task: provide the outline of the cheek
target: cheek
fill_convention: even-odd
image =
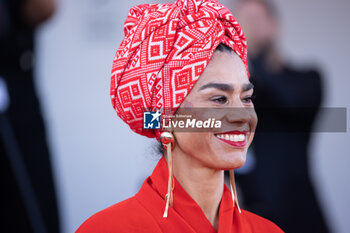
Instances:
[[[249,125],[250,123],[250,135],[248,143],[248,147],[249,147],[253,140],[255,133],[258,121],[257,115],[255,111],[255,109],[251,114],[251,119]]]
[[[215,156],[213,156],[213,152],[215,151],[211,140],[210,133],[198,133],[194,132],[186,133],[181,133],[177,132],[179,133],[175,133],[175,139],[179,150],[187,156],[189,156],[206,166],[212,166],[212,162]]]
[[[182,151],[186,154],[193,156],[195,156],[202,153],[203,151],[207,149],[206,145],[208,144],[206,141],[206,137],[199,133],[190,132],[186,132],[182,133],[181,132],[177,132],[176,134],[175,132],[175,139],[177,144]]]
[[[202,164],[207,167],[223,170],[224,169],[235,169],[241,167],[245,163],[246,155],[246,150],[233,150],[223,144],[216,139],[209,133],[196,133],[192,132],[190,133],[175,133],[176,144],[177,144],[179,150],[181,150],[186,156],[190,156],[198,162]]]

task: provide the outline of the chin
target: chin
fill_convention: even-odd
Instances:
[[[246,152],[245,150],[243,151],[239,151],[228,153],[217,154],[217,160],[215,168],[219,170],[228,170],[237,169],[241,167],[245,164],[246,160]]]
[[[246,151],[242,152],[238,152],[230,153],[227,163],[227,170],[236,169],[240,168],[241,167],[245,164],[246,160]]]

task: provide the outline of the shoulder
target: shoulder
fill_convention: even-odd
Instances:
[[[244,210],[242,210],[242,214],[244,217],[245,224],[249,225],[252,230],[252,232],[257,233],[283,233],[283,231],[274,223],[269,220],[255,214],[251,212]]]
[[[107,208],[95,214],[89,218],[78,228],[77,233],[82,233],[109,232],[107,233],[117,232],[121,233],[126,232],[157,232],[159,231],[156,223],[152,216],[151,216],[135,197],[130,198],[125,200]]]

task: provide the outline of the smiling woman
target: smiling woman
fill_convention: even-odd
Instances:
[[[125,38],[117,52],[113,65],[111,87],[112,103],[118,114],[135,132],[148,137],[155,137],[165,148],[164,155],[159,161],[151,176],[146,179],[140,190],[135,196],[108,208],[92,216],[78,229],[78,233],[91,232],[193,232],[246,233],[257,232],[280,233],[281,229],[268,220],[239,208],[234,183],[233,170],[240,167],[245,163],[247,150],[253,139],[257,121],[252,101],[253,93],[253,86],[249,81],[245,37],[238,23],[229,11],[215,0],[179,0],[174,4],[161,4],[137,6],[131,9],[125,24]],[[200,132],[163,129],[144,129],[142,122],[143,111],[157,112],[162,111],[181,116],[188,116],[188,109],[211,109],[215,114],[215,119],[222,123],[221,127]],[[231,193],[224,183],[224,170],[230,170],[231,180]],[[208,115],[208,111],[195,111],[195,119],[205,119]]]
[[[184,108],[189,105],[194,108],[213,109],[220,108],[220,113],[215,115],[216,119],[221,121],[222,127],[214,131],[202,132],[174,132],[174,134],[177,144],[173,151],[174,163],[174,173],[176,178],[176,173],[189,177],[193,177],[197,174],[206,180],[202,173],[187,174],[188,170],[183,170],[183,166],[184,162],[176,160],[187,158],[191,158],[191,162],[199,163],[210,170],[215,169],[219,173],[218,177],[222,176],[223,170],[234,169],[243,166],[248,148],[252,141],[257,123],[257,117],[254,110],[250,110],[247,108],[253,108],[253,104],[251,100],[253,93],[253,86],[249,81],[247,73],[244,64],[237,54],[230,48],[226,48],[221,44],[214,53],[209,63],[189,94],[185,99],[177,112],[182,113]],[[225,48],[225,51],[220,51],[221,47]],[[178,168],[175,164],[182,164]],[[196,184],[189,184],[190,187]],[[178,169],[182,170],[177,172]]]

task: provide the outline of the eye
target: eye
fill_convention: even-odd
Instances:
[[[211,98],[211,101],[216,102],[214,103],[224,104],[228,102],[228,100],[226,96],[219,96]]]
[[[252,96],[248,96],[242,99],[244,100],[241,100],[245,103],[252,103],[253,101],[256,97],[255,95],[250,95]]]

